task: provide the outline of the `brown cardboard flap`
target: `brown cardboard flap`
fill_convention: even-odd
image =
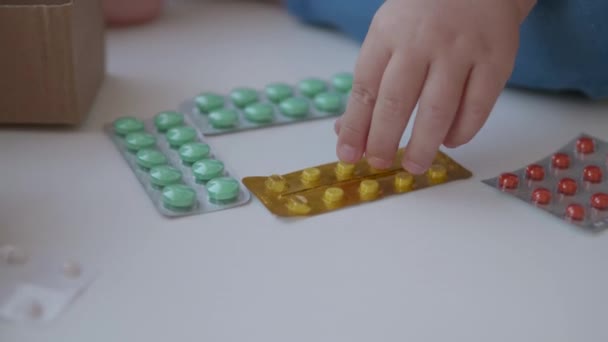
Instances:
[[[0,115],[0,123],[78,123],[88,111],[103,77],[104,63],[103,24],[99,2],[95,0],[24,0],[0,0],[0,45],[2,49],[0,56]]]
[[[72,36],[74,47],[73,51],[74,73],[76,88],[78,92],[77,103],[78,112],[84,115],[88,112],[90,107],[94,100],[104,77],[105,69],[105,65],[104,22],[100,2],[88,0],[74,0],[74,14],[72,17]]]

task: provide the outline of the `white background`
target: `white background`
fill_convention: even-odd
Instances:
[[[607,342],[608,236],[585,234],[558,220],[481,184],[479,180],[519,167],[547,155],[582,131],[608,139],[608,104],[514,91],[504,91],[485,129],[467,146],[447,152],[473,172],[475,178],[303,220],[277,220],[255,199],[248,206],[217,213],[170,220],[160,216],[125,163],[101,130],[103,124],[123,115],[151,117],[158,111],[175,107],[182,100],[203,90],[226,92],[238,85],[261,87],[273,80],[294,83],[306,76],[328,77],[336,72],[352,70],[359,45],[339,35],[298,24],[277,8],[220,1],[214,4],[200,2],[182,3],[170,8],[163,18],[152,25],[108,32],[108,76],[88,121],[79,130],[2,128],[0,136],[0,242],[19,245],[38,254],[63,255],[100,268],[99,277],[68,311],[50,325],[35,327],[0,324],[0,342],[208,341],[212,342],[407,341],[496,341]],[[210,138],[213,148],[240,177],[283,173],[335,160],[333,120],[326,120]]]

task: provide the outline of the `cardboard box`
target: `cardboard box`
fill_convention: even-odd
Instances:
[[[91,107],[105,74],[105,49],[103,17],[99,0],[0,0],[0,123],[25,124],[78,124],[85,118]]]

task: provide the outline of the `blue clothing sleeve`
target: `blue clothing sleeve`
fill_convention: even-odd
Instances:
[[[288,11],[293,15],[303,21],[311,24],[331,26],[341,31],[360,42],[362,42],[366,35],[373,16],[378,9],[384,2],[384,0],[285,0]]]
[[[608,0],[539,0],[537,5],[525,21],[521,28],[520,46],[513,73],[509,81],[508,86],[555,92],[568,91],[580,92],[593,99],[608,98]],[[360,42],[364,39],[373,16],[385,0],[285,0],[289,12],[307,23],[334,27]]]

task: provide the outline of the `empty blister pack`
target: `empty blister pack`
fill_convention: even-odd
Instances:
[[[250,194],[232,172],[228,170],[206,142],[203,136],[182,113],[167,111],[157,114],[153,120],[144,121],[131,117],[125,117],[118,119],[106,127],[106,131],[133,171],[160,212],[167,216],[182,216],[216,211],[245,204],[250,200]]]
[[[492,178],[482,181],[488,185],[494,187],[509,195],[513,196],[566,221],[590,231],[597,231],[605,229],[608,223],[608,183],[605,179],[607,170],[608,143],[589,135],[582,134],[549,156],[515,171],[503,173],[497,177]]]
[[[95,274],[90,268],[86,268],[76,260],[64,259],[46,255],[33,255],[14,245],[0,245],[0,318],[13,322],[30,323],[47,322],[55,318],[65,310],[88,286],[94,278]]]
[[[262,91],[246,87],[236,88],[227,96],[216,93],[208,92],[201,93],[193,99],[184,102],[180,107],[181,111],[192,117],[192,121],[198,126],[204,135],[215,135],[271,126],[282,125],[298,122],[337,116],[343,113],[348,95],[352,86],[352,75],[348,73],[341,73],[333,76],[332,80],[328,82],[317,78],[310,78],[301,81],[295,86],[284,83],[271,83]]]
[[[433,164],[425,174],[419,175],[413,175],[403,170],[399,164],[404,150],[400,149],[391,167],[384,170],[377,170],[370,166],[364,158],[356,164],[348,164],[341,162],[330,163],[282,175],[273,175],[266,177],[247,177],[242,181],[256,197],[274,214],[278,216],[307,216],[319,214],[362,203],[376,200],[393,195],[405,193],[441,184],[450,181],[468,178],[472,176],[470,172],[443,153],[439,151]]]

